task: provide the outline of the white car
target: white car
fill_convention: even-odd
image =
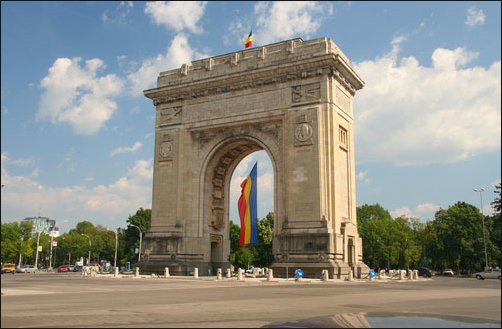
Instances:
[[[22,266],[16,269],[16,273],[33,273],[37,272],[37,270],[34,265],[22,265]]]
[[[494,268],[496,269],[489,269],[483,272],[478,272],[473,275],[476,279],[480,280],[489,279],[496,279],[501,280],[501,270],[498,268]]]
[[[444,270],[443,273],[444,276],[453,276],[454,274],[453,270],[448,268]]]

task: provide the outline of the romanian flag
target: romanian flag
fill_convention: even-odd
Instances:
[[[258,239],[257,218],[257,164],[256,162],[249,175],[244,180],[241,184],[241,195],[238,201],[238,208],[241,226],[239,246],[241,247],[251,243],[256,243]]]
[[[251,31],[248,36],[245,43],[245,48],[248,48],[252,46],[252,31]]]

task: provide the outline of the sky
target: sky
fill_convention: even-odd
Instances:
[[[126,227],[128,217],[139,209],[152,207],[152,188],[155,111],[152,101],[143,96],[143,90],[155,87],[158,74],[194,60],[243,50],[247,34],[253,30],[253,47],[295,38],[306,40],[330,37],[348,57],[354,69],[366,84],[355,96],[354,113],[357,206],[378,203],[396,217],[404,215],[425,221],[433,219],[435,212],[461,201],[483,208],[485,214],[493,213],[490,204],[496,196],[494,187],[501,179],[501,2],[451,2],[198,2],[19,2],[1,1],[1,223],[37,216],[53,218],[63,233],[84,219],[108,228]],[[258,160],[258,218],[273,210],[273,174],[271,161],[263,150],[246,157],[235,170],[231,183],[230,218],[238,223],[237,206],[241,182]],[[481,194],[473,188],[485,188]]]

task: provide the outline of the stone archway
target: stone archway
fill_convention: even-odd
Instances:
[[[252,152],[263,149],[270,156],[274,169],[274,206],[275,214],[273,247],[274,261],[272,267],[277,276],[286,275],[287,268],[302,267],[307,275],[318,277],[322,269],[328,269],[332,277],[347,276],[349,268],[362,273],[368,269],[362,262],[362,244],[357,232],[355,213],[355,177],[352,100],[356,90],[362,88],[363,83],[350,66],[347,58],[329,38],[307,41],[296,39],[196,61],[179,69],[159,73],[157,88],[145,91],[145,95],[153,100],[156,109],[155,148],[151,228],[143,238],[141,270],[145,272],[162,272],[165,266],[174,274],[188,274],[197,266],[201,275],[214,273],[215,267],[227,268],[229,250],[228,227],[228,199],[231,174],[241,159]]]

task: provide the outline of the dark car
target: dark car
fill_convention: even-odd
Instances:
[[[433,271],[428,268],[419,268],[418,271],[418,275],[421,276],[430,278],[431,277],[435,274],[434,271]]]

